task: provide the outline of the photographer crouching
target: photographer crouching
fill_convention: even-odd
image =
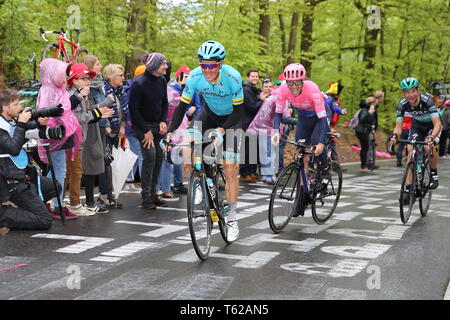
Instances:
[[[1,205],[0,212],[0,229],[21,230],[46,230],[51,227],[53,219],[44,202],[49,200],[61,192],[61,185],[57,183],[58,193],[55,189],[55,185],[52,179],[37,175],[34,167],[30,165],[28,155],[22,147],[27,142],[27,138],[43,138],[53,134],[64,135],[64,126],[50,128],[46,128],[48,117],[39,117],[47,112],[33,111],[26,107],[22,112],[19,102],[20,97],[15,90],[5,89],[0,91],[0,201]],[[51,111],[46,113],[50,115]]]

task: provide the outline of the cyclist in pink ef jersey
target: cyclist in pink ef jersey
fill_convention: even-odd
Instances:
[[[324,103],[324,98],[318,86],[313,82],[305,79],[306,75],[306,71],[304,67],[298,63],[287,65],[283,74],[286,82],[281,84],[277,98],[275,115],[274,120],[274,129],[279,130],[280,124],[282,117],[283,111],[290,105],[298,110],[298,117],[296,133],[296,141],[307,144],[316,144],[315,156],[321,155],[320,162],[325,165],[326,163],[326,152],[322,152],[327,138],[326,134],[329,129],[329,124],[327,119],[327,115]],[[277,131],[272,138],[273,144],[278,144],[279,140],[279,132]]]

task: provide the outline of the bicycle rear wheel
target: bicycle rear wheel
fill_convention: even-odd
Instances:
[[[272,230],[276,233],[281,232],[286,227],[293,215],[299,199],[298,195],[300,187],[300,181],[299,168],[296,163],[291,163],[282,171],[275,184],[272,191],[269,206],[269,212],[268,214],[269,224]]]
[[[403,175],[400,193],[400,217],[403,224],[406,224],[410,217],[415,199],[416,174],[415,176],[416,165],[415,162],[412,161],[407,164]],[[407,198],[406,198],[408,193],[406,190],[406,180],[408,175],[412,176],[411,177],[411,182],[409,196],[409,202]]]
[[[192,242],[197,256],[202,260],[206,260],[208,257],[210,249],[212,226],[209,210],[209,202],[205,183],[204,183],[202,175],[198,172],[193,172],[190,178],[190,182],[188,187],[187,202],[187,207],[189,227]]]
[[[421,196],[419,199],[419,206],[422,217],[424,217],[427,215],[431,202],[432,195],[432,191],[429,187],[431,180],[431,171],[430,166],[428,160],[427,160],[423,168],[423,174],[422,179],[418,183],[419,189],[420,187]]]
[[[83,62],[80,60],[82,60],[84,56],[88,55],[88,50],[83,48],[80,48],[77,53],[76,55],[75,62]]]
[[[42,55],[42,59],[49,58],[54,58],[65,62],[69,61],[69,59],[64,52],[65,51],[62,51],[57,43],[49,43],[44,49]]]
[[[313,219],[318,224],[323,224],[331,217],[337,206],[339,200],[342,187],[342,170],[338,163],[332,162],[329,166],[328,172],[326,174],[321,170],[315,186],[312,187],[312,202],[311,206]]]

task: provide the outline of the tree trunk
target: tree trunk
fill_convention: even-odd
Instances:
[[[147,21],[149,10],[149,8],[154,0],[132,0],[129,2],[130,6],[130,11],[126,30],[127,34],[127,45],[131,50],[130,54],[127,55],[125,65],[125,73],[133,76],[135,68],[141,63],[141,58],[145,51],[145,36],[147,28]]]
[[[293,63],[295,60],[295,50],[297,42],[297,31],[299,19],[299,8],[298,10],[299,5],[297,1],[295,10],[292,15],[291,19],[291,23],[289,36],[289,40],[287,50],[287,64]]]
[[[374,60],[376,55],[378,37],[380,28],[369,28],[367,23],[367,27],[365,28],[364,43],[363,64],[364,62],[366,72],[362,79],[362,85],[363,95],[370,95],[374,89],[370,80],[370,71],[375,68]],[[356,6],[363,15],[363,20],[365,23],[368,21],[368,17],[367,8],[361,4],[359,0],[354,2]]]
[[[261,11],[259,17],[259,35],[264,38],[265,43],[261,51],[261,55],[268,55],[269,46],[270,30],[270,26],[269,5],[269,0],[260,0],[259,3],[259,7]]]
[[[287,51],[286,39],[285,28],[283,17],[282,8],[281,10],[281,6],[279,3],[278,16],[279,23],[281,34],[281,48],[283,60],[286,57]]]
[[[312,71],[312,65],[313,57],[311,53],[312,44],[312,40],[314,20],[314,10],[317,5],[326,0],[305,0],[305,9],[303,14],[302,25],[302,35],[300,47],[300,63],[304,66],[307,71],[308,77],[311,77]]]
[[[311,57],[308,57],[309,52],[310,54],[312,43],[312,37],[314,17],[313,18],[314,6],[313,8],[314,3],[310,0],[305,0],[305,12],[303,13],[302,26],[302,34],[300,48],[300,63],[304,66],[307,71],[308,77],[311,77],[312,70],[311,69],[312,62]]]

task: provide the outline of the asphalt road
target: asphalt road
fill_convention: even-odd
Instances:
[[[402,224],[399,217],[398,198],[402,168],[396,168],[393,161],[380,162],[381,168],[371,173],[360,173],[357,165],[347,166],[340,203],[332,219],[320,226],[314,223],[308,211],[305,217],[293,218],[283,233],[275,234],[270,230],[267,220],[268,200],[271,189],[261,183],[241,185],[238,209],[241,233],[238,242],[225,246],[216,226],[211,257],[202,263],[194,253],[188,230],[184,196],[177,202],[171,202],[168,208],[146,211],[137,207],[140,199],[140,194],[121,194],[120,198],[125,208],[106,214],[80,218],[63,225],[57,220],[48,232],[11,231],[5,236],[0,236],[0,299],[74,299],[78,300],[117,299],[200,300],[270,300],[317,299],[321,300],[424,299],[443,300],[450,277],[450,191],[448,187],[450,179],[450,161],[442,160],[440,166],[440,187],[434,192],[430,212],[424,219],[416,210],[407,225]]]

